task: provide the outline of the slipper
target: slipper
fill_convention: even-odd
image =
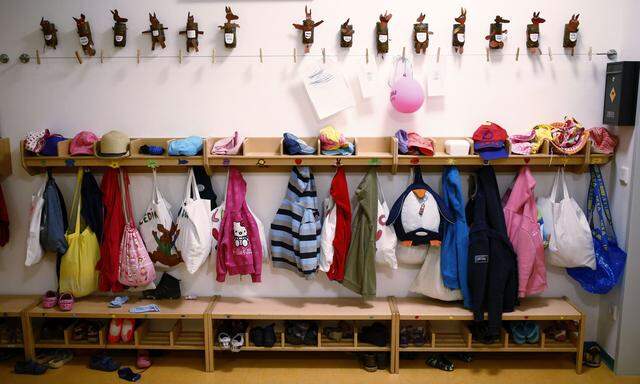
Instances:
[[[226,350],[230,349],[230,345],[231,339],[227,333],[222,332],[218,334],[218,341],[221,347]]]
[[[122,325],[121,335],[121,339],[123,343],[129,343],[132,341],[134,332],[135,324],[135,320],[133,319],[124,319]]]
[[[109,328],[108,339],[108,343],[111,344],[115,344],[119,343],[122,331],[123,325],[123,319],[119,318],[115,318],[111,320]]]
[[[138,350],[137,355],[136,363],[136,367],[140,369],[144,369],[149,368],[152,364],[152,362],[148,351],[146,350]]]
[[[72,352],[67,350],[59,350],[54,358],[47,363],[47,366],[50,368],[56,369],[61,367],[68,362],[72,360],[74,356]]]
[[[107,372],[112,372],[118,370],[120,367],[120,363],[116,362],[109,356],[98,354],[91,356],[89,367],[91,369]]]
[[[73,309],[74,301],[74,296],[70,293],[62,293],[59,297],[58,301],[58,305],[61,311],[70,311]]]
[[[117,296],[110,302],[109,302],[108,306],[111,308],[119,308],[129,300],[129,297],[127,296]]]
[[[449,372],[454,370],[454,364],[449,360],[442,355],[432,355],[427,358],[426,362],[429,366],[445,371]]]
[[[238,332],[231,340],[231,351],[234,352],[240,352],[241,348],[244,344],[244,338],[243,334],[239,333]]]
[[[48,309],[52,308],[56,306],[58,302],[58,296],[56,292],[49,290],[43,295],[42,302],[42,308],[47,309]]]
[[[130,368],[126,367],[118,370],[118,376],[122,379],[127,381],[134,382],[138,381],[141,377],[142,376],[138,373],[134,373]]]
[[[585,350],[583,356],[584,356],[583,363],[586,366],[595,368],[600,367],[601,363],[601,352],[602,352],[600,347],[596,345],[592,345]]]

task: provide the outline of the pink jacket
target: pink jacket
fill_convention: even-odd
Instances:
[[[226,275],[243,275],[250,274],[253,282],[261,282],[262,258],[262,246],[256,221],[249,210],[246,200],[246,183],[238,169],[230,168],[225,203],[225,211],[220,225],[219,242],[217,254],[216,267],[217,274],[216,278],[218,282],[224,282]]]
[[[504,214],[509,238],[517,255],[519,283],[518,285],[519,297],[541,293],[547,288],[546,270],[542,238],[537,220],[537,210],[534,193],[536,182],[528,166],[523,166],[520,171],[510,191],[507,191],[503,200],[504,204]]]

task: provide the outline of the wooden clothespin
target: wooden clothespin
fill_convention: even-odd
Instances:
[[[588,55],[589,59],[589,61],[592,61],[592,57],[593,53],[592,47],[589,47]]]
[[[103,64],[104,60],[104,53],[102,48],[100,51],[100,63]]]
[[[82,64],[83,62],[83,61],[78,51],[75,51],[75,56],[79,64]]]
[[[180,65],[182,62],[182,49],[179,49],[179,54],[178,56]]]
[[[402,51],[402,59],[405,60],[406,56],[406,47],[403,46]]]
[[[136,59],[138,65],[140,62],[140,49],[137,49],[136,54]]]
[[[41,60],[39,52],[39,49],[36,49],[35,54],[36,52],[36,62],[39,66],[41,64]]]
[[[549,45],[548,48],[548,55],[551,62],[553,60],[552,55],[551,47]]]
[[[439,63],[440,57],[441,47],[438,47],[437,51],[436,62]]]
[[[297,63],[297,51],[295,47],[293,49],[293,62],[294,64]]]
[[[486,51],[486,61],[489,62],[490,60],[489,49],[487,46]]]
[[[263,51],[261,47],[259,50],[259,57],[260,63],[263,63]]]
[[[322,56],[323,64],[326,64],[326,55],[325,48],[322,48]]]
[[[365,53],[365,63],[368,64],[369,62],[369,50],[370,49],[366,48]]]
[[[215,64],[216,60],[216,52],[214,47],[212,50],[212,63]]]
[[[520,47],[518,47],[516,53],[516,61],[520,60],[519,59],[520,51]]]

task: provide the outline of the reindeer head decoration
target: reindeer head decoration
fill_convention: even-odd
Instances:
[[[308,53],[310,51],[310,47],[313,43],[314,39],[314,29],[318,26],[323,23],[323,19],[318,22],[314,22],[312,18],[312,14],[311,9],[307,9],[307,6],[305,6],[305,18],[302,24],[293,24],[294,28],[303,31],[302,36],[302,42],[305,46],[305,53]]]
[[[462,8],[461,9],[460,15],[454,19],[457,23],[453,25],[452,41],[452,45],[457,53],[462,54],[464,46],[465,40],[466,9]]]
[[[530,49],[533,48],[539,48],[540,29],[539,25],[545,22],[546,20],[540,17],[540,12],[534,12],[531,20],[533,24],[528,24],[526,32],[527,36],[526,46]]]
[[[502,49],[504,46],[504,42],[506,39],[507,30],[503,28],[503,23],[510,23],[510,20],[505,19],[498,15],[494,18],[494,22],[490,26],[490,35],[486,35],[486,40],[489,40],[489,49]]]
[[[129,20],[120,16],[117,9],[109,11],[112,13],[113,17],[115,23],[113,27],[114,37],[114,47],[126,47],[127,28],[126,23]]]
[[[141,32],[144,34],[150,34],[152,43],[152,50],[156,50],[155,49],[156,44],[159,44],[163,49],[166,48],[165,37],[164,31],[168,29],[161,24],[158,19],[154,11],[154,14],[149,13],[150,26],[148,30]]]
[[[389,47],[389,37],[388,24],[392,17],[392,15],[385,11],[384,15],[380,13],[379,20],[376,24],[376,35],[377,39],[376,44],[378,54],[384,54],[388,53]]]
[[[195,49],[196,52],[199,52],[198,43],[198,35],[204,34],[204,32],[199,30],[198,23],[196,23],[193,15],[189,13],[188,14],[186,28],[184,31],[180,31],[179,34],[186,34],[186,49],[188,53],[191,49]]]
[[[72,18],[75,20],[77,27],[77,31],[79,38],[80,43],[82,47],[84,54],[88,56],[93,56],[97,53],[95,52],[90,25],[88,21],[86,21],[85,15],[81,14],[80,18]]]
[[[225,17],[227,21],[222,25],[218,27],[224,31],[224,43],[226,48],[236,48],[236,28],[240,27],[240,25],[232,21],[238,20],[240,16],[233,14],[232,9],[228,5],[225,9],[226,15]]]
[[[45,43],[45,46],[51,47],[54,49],[56,49],[58,42],[57,34],[57,30],[54,24],[49,21],[42,18],[40,24],[42,30]]]
[[[417,19],[417,23],[414,24],[414,49],[417,54],[423,53],[424,55],[429,44],[429,35],[434,34],[431,31],[430,33],[428,23],[424,23],[425,18],[425,14],[421,13]]]
[[[577,44],[578,37],[579,23],[579,14],[573,14],[568,24],[565,24],[564,32],[563,45],[564,48],[575,48]]]
[[[353,25],[349,24],[350,18],[349,18],[341,25],[340,32],[340,46],[344,48],[348,48],[352,46],[353,42],[353,36],[354,32]]]

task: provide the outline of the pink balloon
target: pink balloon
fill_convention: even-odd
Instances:
[[[405,77],[401,77],[395,81],[390,94],[390,99],[393,106],[396,110],[402,113],[412,113],[418,110],[422,105],[424,101],[424,91],[418,82],[411,78]]]

